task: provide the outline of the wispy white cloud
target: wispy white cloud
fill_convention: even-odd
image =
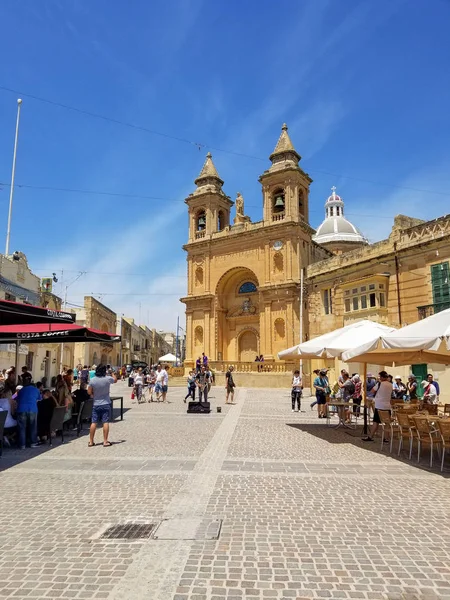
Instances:
[[[93,295],[103,303],[121,315],[129,316],[142,323],[158,329],[174,329],[176,322],[176,315],[183,313],[184,309],[178,300],[186,291],[186,273],[185,262],[178,255],[173,259],[173,242],[171,232],[178,219],[184,215],[185,205],[176,204],[166,211],[160,211],[145,219],[131,219],[131,224],[123,229],[123,222],[96,237],[95,244],[85,244],[83,237],[56,260],[66,269],[61,286],[61,295],[64,289],[76,276],[76,271],[87,271],[68,288],[68,302],[82,306],[84,295]],[[55,265],[55,256],[45,264],[47,272],[53,272]]]

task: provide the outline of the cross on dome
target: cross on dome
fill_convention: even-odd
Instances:
[[[344,202],[342,198],[336,194],[336,186],[331,187],[331,194],[327,199],[325,206],[325,219],[317,230],[316,234],[313,238],[318,244],[329,244],[343,242],[366,243],[365,239],[357,228],[344,217]]]

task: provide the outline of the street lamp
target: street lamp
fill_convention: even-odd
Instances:
[[[12,169],[10,191],[9,206],[7,227],[6,240],[5,251],[5,255],[8,256],[9,254],[10,238],[11,224],[14,189],[15,172],[18,141],[19,126],[20,120],[20,114],[22,99],[19,98],[17,101],[17,112],[16,125]]]

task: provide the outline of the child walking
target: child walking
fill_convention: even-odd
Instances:
[[[300,412],[301,405],[302,387],[302,379],[300,375],[300,371],[296,370],[293,375],[291,396],[292,404],[292,412],[295,412],[295,407],[297,403],[297,412]]]

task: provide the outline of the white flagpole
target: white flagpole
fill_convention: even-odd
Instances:
[[[9,255],[10,237],[11,227],[12,209],[14,190],[14,182],[15,176],[16,160],[18,141],[19,126],[20,118],[20,114],[22,99],[19,98],[17,101],[18,106],[17,111],[17,115],[15,135],[15,139],[13,157],[12,170],[10,191],[9,206],[7,229],[6,239],[5,254],[7,256]]]

